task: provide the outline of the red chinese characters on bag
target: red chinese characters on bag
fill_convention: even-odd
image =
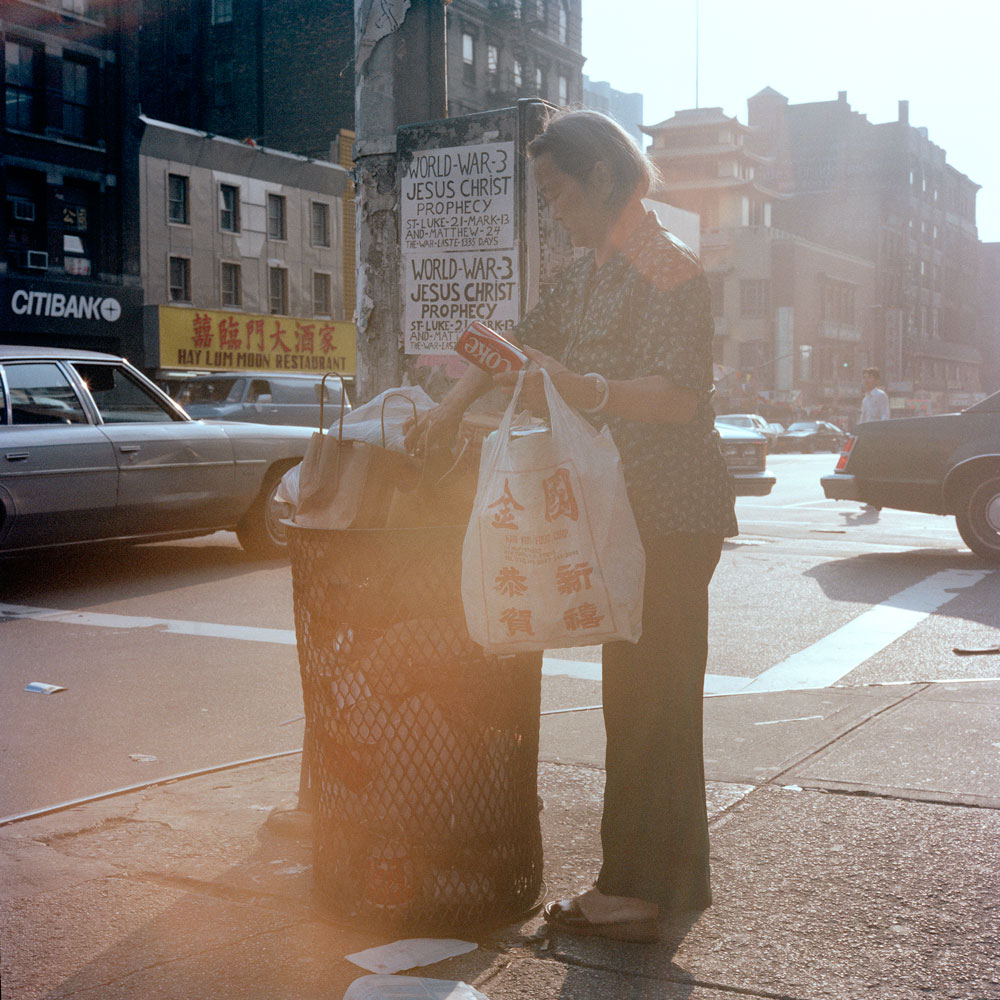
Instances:
[[[554,475],[542,481],[545,499],[545,516],[547,521],[552,522],[563,515],[573,521],[578,521],[579,512],[576,498],[572,488],[568,469],[559,468]]]
[[[522,596],[527,590],[527,578],[516,567],[504,566],[494,579],[494,590],[509,597]]]
[[[524,511],[524,507],[512,495],[509,484],[509,480],[505,480],[503,495],[487,506],[489,510],[495,510],[492,521],[493,527],[509,530],[518,530],[518,525],[516,519],[516,512]]]

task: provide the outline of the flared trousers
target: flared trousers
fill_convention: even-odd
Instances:
[[[605,794],[601,829],[603,863],[596,885],[605,894],[635,897],[654,902],[666,913],[707,908],[711,902],[708,832],[703,753],[703,692],[708,643],[708,587],[722,552],[723,537],[709,534],[675,533],[644,540],[646,563],[642,635],[638,643],[616,642],[603,645],[603,710],[607,737]]]

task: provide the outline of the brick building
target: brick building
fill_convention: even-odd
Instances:
[[[342,202],[347,182],[347,170],[337,165],[144,118],[140,151],[142,274],[145,297],[146,367],[256,368],[260,367],[301,368],[307,365],[354,374],[354,327],[344,317]]]
[[[926,130],[909,126],[907,103],[901,101],[898,121],[877,125],[851,109],[843,92],[836,101],[791,106],[784,96],[769,87],[749,99],[747,126],[715,109],[683,110],[667,121],[643,129],[654,138],[650,153],[665,176],[664,199],[702,216],[702,253],[712,281],[717,315],[717,358],[724,391],[737,384],[745,405],[757,401],[763,410],[776,404],[822,411],[851,425],[860,397],[860,370],[869,363],[881,367],[895,414],[938,412],[970,404],[981,390],[977,277],[980,257],[975,225],[975,195],[979,186],[947,163],[944,151],[929,141]]]
[[[316,158],[331,158],[331,145],[342,130],[352,131],[354,118],[353,4],[342,0],[325,3],[309,0],[144,0],[141,42],[143,112],[152,118],[240,140],[250,137],[262,145]]]
[[[138,217],[138,134],[134,125],[138,107],[137,27],[131,5],[93,0],[5,1],[0,27],[4,50],[3,77],[4,99],[0,122],[0,203],[3,213],[3,237],[0,246],[0,336],[5,342],[61,345],[136,354],[142,344]]]
[[[447,7],[448,91],[448,113],[452,116],[511,106],[521,97],[538,97],[560,106],[580,104],[582,96],[582,31],[581,0],[455,0]]]
[[[975,199],[980,186],[947,162],[946,152],[930,140],[926,129],[910,125],[908,101],[900,101],[897,120],[878,124],[852,109],[843,91],[835,101],[790,105],[784,96],[768,88],[747,101],[753,148],[767,159],[763,177],[788,196],[776,205],[775,224],[819,243],[875,262],[876,284],[867,343],[871,362],[880,367],[896,413],[940,412],[969,404],[980,390],[979,369],[982,358],[978,345],[977,277],[980,254],[975,221]]]

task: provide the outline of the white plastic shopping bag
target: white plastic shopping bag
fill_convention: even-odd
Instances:
[[[596,644],[616,640],[637,641],[640,636],[645,557],[627,495],[618,453],[607,427],[598,432],[563,401],[547,372],[543,372],[551,431],[521,434],[511,426],[524,377],[522,373],[499,429],[484,442],[476,497],[463,548],[462,594],[470,638],[493,654],[543,650]]]

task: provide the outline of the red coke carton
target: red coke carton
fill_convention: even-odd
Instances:
[[[492,375],[499,375],[522,369],[528,362],[527,356],[517,347],[501,335],[475,320],[467,330],[463,332],[455,347],[456,352],[466,360]]]

